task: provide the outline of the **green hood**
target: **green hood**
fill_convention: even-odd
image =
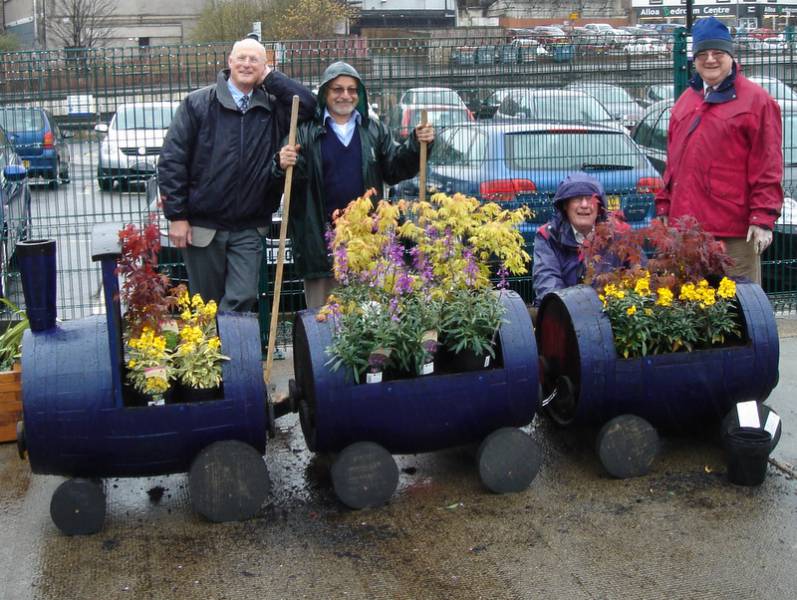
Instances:
[[[363,125],[367,125],[368,117],[368,107],[366,90],[359,73],[352,66],[343,61],[339,61],[332,64],[324,71],[318,92],[317,116],[320,121],[326,108],[325,98],[328,84],[336,78],[342,75],[353,77],[358,81],[358,101],[356,109],[361,115]]]

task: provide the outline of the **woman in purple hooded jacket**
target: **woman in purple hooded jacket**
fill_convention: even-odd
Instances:
[[[583,279],[586,269],[583,258],[582,245],[585,239],[593,229],[596,222],[606,220],[606,199],[603,186],[598,180],[584,173],[576,172],[565,177],[558,187],[554,197],[555,214],[550,220],[539,228],[535,236],[532,267],[533,285],[535,295],[534,306],[538,307],[543,297],[549,292],[578,284]]]

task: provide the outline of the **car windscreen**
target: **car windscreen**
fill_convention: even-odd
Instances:
[[[429,157],[429,164],[441,166],[474,166],[478,164],[484,159],[487,145],[487,137],[483,131],[467,127],[461,127],[444,130],[435,140],[434,150]]]
[[[563,170],[567,171],[614,170],[626,170],[647,167],[647,160],[632,140],[623,132],[562,130],[536,131],[509,133],[504,136],[505,153],[507,168],[521,170]]]
[[[408,93],[405,102],[406,104],[427,105],[439,104],[442,105],[452,105],[457,106],[462,105],[462,99],[452,90],[421,90]]]
[[[611,103],[634,103],[633,99],[627,91],[619,87],[605,87],[598,86],[594,87],[587,87],[583,89],[584,92],[592,96],[605,105]]]
[[[21,133],[27,131],[37,131],[44,128],[44,121],[40,110],[21,108],[8,108],[0,110],[0,124],[6,131],[14,133]]]
[[[750,79],[763,87],[775,99],[780,100],[797,101],[797,93],[791,88],[783,82],[778,80],[757,80],[754,78]]]
[[[462,109],[438,110],[431,110],[427,109],[427,122],[430,124],[440,128],[463,123],[469,121],[468,112]],[[413,128],[420,123],[422,113],[421,109],[411,111],[410,126]]]
[[[115,128],[119,130],[150,129],[164,129],[168,128],[176,108],[170,106],[145,106],[125,107],[118,112],[116,117]]]
[[[536,120],[551,121],[582,122],[611,121],[613,117],[593,98],[588,96],[530,95],[522,95],[517,98],[518,106],[517,115]]]

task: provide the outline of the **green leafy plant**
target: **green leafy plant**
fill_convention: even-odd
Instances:
[[[0,336],[0,371],[10,370],[13,364],[21,355],[21,348],[24,331],[29,328],[29,324],[26,313],[6,298],[0,298],[0,302],[10,311],[17,320],[9,324],[6,330]]]
[[[455,353],[468,350],[477,355],[488,355],[495,358],[494,341],[504,316],[504,309],[500,301],[500,293],[487,288],[473,290],[459,289],[452,292],[444,306],[440,327],[443,344]]]

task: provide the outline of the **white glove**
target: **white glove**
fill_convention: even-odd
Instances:
[[[769,246],[773,240],[773,231],[754,225],[750,225],[747,234],[747,242],[752,242],[756,254],[761,255]]]

